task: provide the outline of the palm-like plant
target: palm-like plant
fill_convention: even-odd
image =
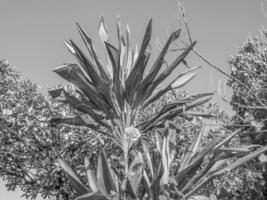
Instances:
[[[102,17],[99,26],[99,34],[105,47],[107,60],[106,64],[100,61],[96,53],[91,40],[82,28],[77,24],[78,30],[85,44],[89,54],[89,59],[85,54],[72,40],[64,42],[68,49],[78,61],[79,65],[73,64],[66,64],[54,70],[57,74],[76,86],[76,95],[72,94],[61,88],[50,91],[51,96],[68,104],[77,111],[75,116],[55,118],[51,119],[51,123],[63,123],[71,125],[86,126],[107,136],[124,151],[125,162],[124,179],[120,181],[109,166],[103,151],[99,155],[96,179],[90,168],[86,167],[89,188],[84,185],[70,168],[61,159],[57,160],[69,176],[79,196],[76,200],[89,199],[118,199],[129,198],[129,193],[135,198],[147,198],[158,200],[163,192],[161,188],[169,190],[174,189],[178,195],[164,193],[169,198],[187,198],[209,179],[224,172],[227,168],[222,171],[218,170],[212,171],[219,161],[237,154],[228,154],[228,150],[222,151],[221,148],[229,139],[220,143],[216,140],[201,151],[198,150],[202,135],[198,134],[189,151],[183,158],[180,169],[175,177],[170,178],[170,167],[174,154],[172,142],[176,133],[173,128],[166,128],[172,132],[168,132],[162,137],[158,135],[158,148],[150,154],[149,149],[144,140],[141,141],[145,156],[136,149],[131,151],[132,145],[139,140],[140,136],[153,128],[164,127],[167,121],[184,114],[186,110],[203,104],[211,98],[212,93],[199,94],[180,99],[165,105],[147,120],[137,124],[136,117],[139,111],[149,106],[168,91],[181,87],[191,80],[196,75],[193,71],[199,67],[191,68],[177,76],[173,81],[165,82],[177,66],[182,63],[194,46],[196,42],[184,49],[182,53],[163,69],[166,62],[165,57],[172,42],[179,38],[181,30],[177,30],[170,35],[157,58],[150,68],[147,64],[151,53],[147,50],[150,42],[152,30],[152,20],[149,21],[140,50],[132,50],[130,43],[130,32],[127,26],[126,37],[122,34],[120,22],[118,19],[117,27],[119,47],[117,48],[110,44],[109,37]],[[229,169],[234,167],[266,150],[266,148],[262,148],[235,164],[231,165]],[[143,194],[137,194],[141,181],[145,188]],[[208,163],[204,156],[208,154],[213,155]],[[89,161],[84,159],[87,167]],[[249,148],[246,152],[252,151]]]
[[[149,21],[139,53],[137,50],[131,50],[130,39],[130,31],[127,27],[126,37],[123,36],[119,19],[117,28],[118,32],[119,49],[109,43],[109,37],[102,17],[99,26],[99,34],[106,48],[107,63],[103,64],[97,56],[91,40],[82,28],[77,24],[78,30],[85,44],[91,58],[88,58],[85,54],[72,40],[64,42],[68,49],[78,61],[79,65],[73,64],[64,64],[63,66],[57,67],[54,71],[63,78],[76,86],[78,97],[69,93],[62,88],[50,91],[51,96],[59,99],[69,105],[80,113],[74,116],[61,118],[52,118],[51,123],[64,123],[74,125],[86,126],[111,137],[117,144],[125,149],[127,145],[127,132],[132,133],[137,132],[143,133],[155,127],[164,125],[164,122],[182,114],[186,110],[202,104],[209,100],[212,93],[199,94],[182,99],[176,101],[163,107],[159,112],[154,114],[150,119],[136,125],[136,115],[140,109],[144,109],[168,91],[174,88],[178,88],[184,85],[193,78],[196,74],[192,72],[199,67],[191,68],[179,75],[172,81],[168,83],[164,82],[178,65],[182,63],[196,42],[186,48],[166,69],[162,69],[165,62],[165,56],[172,42],[178,39],[181,30],[173,32],[170,36],[153,65],[149,68],[147,65],[151,53],[147,50],[150,41],[152,29],[152,20]],[[159,89],[163,81],[165,86],[163,89]],[[86,114],[90,119],[84,117],[81,113]],[[208,97],[203,100],[198,100],[204,97]]]

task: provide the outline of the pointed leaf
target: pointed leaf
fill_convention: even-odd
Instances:
[[[153,170],[152,163],[150,155],[150,151],[148,145],[148,143],[146,141],[142,140],[141,139],[143,150],[146,156],[147,164],[150,170],[151,175],[153,178]]]
[[[106,79],[104,80],[109,81],[109,79],[106,69],[102,65],[99,60],[96,54],[93,46],[92,43],[91,39],[85,32],[78,23],[76,23],[79,32],[87,48],[87,49],[96,65],[97,65],[98,69],[98,70],[100,73],[103,79]]]
[[[131,105],[136,91],[139,86],[142,79],[145,68],[148,62],[150,57],[150,53],[147,52],[142,55],[140,59],[136,62],[135,67],[134,67],[126,81],[126,95],[127,99],[130,104]]]
[[[76,200],[108,200],[110,199],[106,197],[102,194],[98,192],[94,192],[92,193],[88,193],[80,196],[75,199]]]
[[[99,32],[98,30],[100,38],[103,44],[103,46],[105,42],[109,42],[109,36],[107,31],[106,26],[104,22],[104,18],[102,16],[99,24]]]
[[[110,127],[107,123],[103,121],[103,116],[95,112],[91,106],[90,108],[90,104],[87,104],[81,101],[74,96],[65,91],[64,88],[59,88],[61,89],[57,89],[54,91],[49,91],[50,94],[52,94],[54,99],[61,101],[68,104],[74,109],[86,114],[90,115],[91,118],[96,122],[102,126],[106,127],[106,128],[110,129]]]
[[[200,147],[200,143],[204,132],[204,126],[201,127],[203,128],[199,131],[198,132],[194,138],[194,139],[191,145],[185,153],[181,162],[180,168],[179,171],[183,170],[189,163],[190,161],[197,152],[198,151]]]
[[[69,177],[72,185],[79,195],[87,194],[89,191],[89,189],[84,185],[82,183],[73,170],[61,159],[57,159],[57,163],[61,166],[64,171]]]
[[[172,86],[177,79],[177,81],[181,79],[185,76],[187,76],[187,72],[188,73],[195,70],[199,68],[200,67],[197,67],[190,69],[180,74],[176,77],[174,81],[173,81],[163,89],[158,92],[146,101],[142,107],[143,107],[143,109],[155,101],[160,97],[167,92],[172,89]],[[193,78],[192,76],[192,78],[188,80],[184,79],[183,78],[183,82],[184,80],[187,82],[183,83],[185,84]],[[183,84],[181,85],[179,86],[181,87],[183,86]],[[175,89],[178,88],[177,86]],[[139,103],[141,103],[140,101]]]
[[[256,157],[266,151],[267,151],[267,146],[262,146],[262,147],[248,154],[248,155],[241,158],[236,161],[228,166],[224,168],[213,174],[213,176],[215,176],[220,175],[232,170],[248,161]]]
[[[66,80],[78,87],[86,96],[90,101],[97,109],[101,110],[109,116],[112,115],[111,110],[115,111],[111,108],[110,107],[111,105],[107,102],[103,100],[103,97],[91,83],[90,81],[84,73],[77,65],[73,64],[65,64],[65,65],[55,68],[53,71]]]
[[[110,195],[113,192],[117,192],[116,186],[112,176],[111,169],[108,164],[106,157],[103,151],[101,151],[99,155],[98,161],[97,174],[97,184],[100,191],[106,196]]]
[[[86,173],[88,181],[89,186],[90,188],[93,192],[97,192],[98,190],[96,181],[95,177],[93,173],[93,170],[90,169],[90,163],[88,158],[86,156],[84,159],[85,169],[86,167]]]
[[[143,169],[144,163],[142,155],[140,152],[138,152],[131,164],[128,171],[128,178],[130,182],[132,189],[135,195],[137,195],[138,187],[142,178],[143,174]]]
[[[190,73],[192,74],[187,74],[175,80],[175,82],[171,85],[173,89],[175,89],[179,88],[183,86],[196,76],[196,73]]]
[[[146,94],[143,98],[144,100],[150,97],[157,86],[163,82],[173,71],[185,58],[189,53],[192,49],[196,43],[195,41],[194,43],[185,50],[179,57],[174,60],[172,64],[166,68],[163,72],[159,74],[155,80],[150,84],[149,83],[148,88],[149,89],[145,90],[145,94]]]
[[[93,85],[96,87],[102,82],[101,77],[100,79],[98,70],[94,64],[87,58],[82,50],[71,40],[70,42],[76,53],[76,56],[79,62],[88,76],[89,76],[92,81]]]
[[[179,30],[171,34],[171,35],[165,45],[155,62],[152,66],[148,74],[142,82],[139,87],[137,93],[137,98],[140,103],[146,99],[145,96],[146,98],[145,94],[147,90],[152,83],[152,82],[155,78],[160,70],[164,61],[165,54],[166,54],[171,43],[172,42],[176,40],[179,36],[181,31],[179,28]]]
[[[120,63],[120,51],[114,47],[110,44],[108,43],[104,43],[106,44],[106,48],[113,68],[113,88],[116,95],[116,99],[122,111],[122,109],[124,104],[123,97],[123,90],[120,78],[122,74]]]

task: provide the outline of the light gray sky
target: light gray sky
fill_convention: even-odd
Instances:
[[[43,1],[37,0],[0,0],[0,59],[6,58],[11,64],[16,66],[24,78],[28,78],[42,87],[42,93],[47,93],[47,88],[51,88],[64,82],[52,72],[53,68],[67,62],[72,62],[74,61],[65,48],[63,41],[65,39],[73,39],[81,44],[80,39],[75,27],[75,21],[80,23],[92,38],[99,52],[103,52],[101,49],[100,41],[97,34],[97,27],[99,19],[103,14],[107,25],[110,30],[111,37],[115,38],[115,29],[116,17],[119,12],[123,27],[128,23],[131,29],[133,41],[140,44],[149,18],[153,18],[153,33],[152,44],[154,44],[157,36],[160,39],[166,39],[166,30],[173,31],[178,22],[176,20],[177,4],[176,0],[71,0],[58,0],[54,1],[50,0]],[[230,55],[237,53],[237,47],[245,41],[249,34],[254,35],[258,34],[262,26],[266,27],[267,21],[261,12],[261,0],[186,0],[185,4],[188,17],[188,21],[193,38],[198,41],[197,48],[200,52],[224,70],[228,71],[227,61]],[[189,61],[193,66],[200,65],[203,67],[199,71],[199,75],[185,88],[188,92],[192,93],[212,91],[217,88],[218,80],[222,79],[222,83],[227,79],[209,67],[194,56],[191,56]],[[0,199],[6,199],[11,200],[20,199],[20,192],[6,192],[1,181],[0,188]],[[215,95],[214,101],[218,101],[222,108],[230,111],[230,108]],[[210,77],[214,80],[213,85],[211,84]],[[154,52],[159,52],[153,48]]]

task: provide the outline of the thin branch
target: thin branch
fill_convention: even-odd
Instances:
[[[206,58],[203,56],[193,47],[192,50],[197,56],[210,66],[224,75],[231,79],[235,81],[248,91],[258,102],[265,110],[267,110],[267,106],[263,103],[255,93],[243,83],[239,80],[229,74],[221,69]],[[182,5],[178,4],[178,9],[181,12],[184,23],[184,24],[186,28],[190,43],[192,43],[191,39],[191,35],[189,30],[187,22],[186,17],[182,8]],[[189,45],[181,39],[179,39],[182,43],[188,47],[191,46]]]
[[[209,61],[208,59],[201,55],[198,51],[193,48],[192,51],[200,58],[210,66],[212,67],[229,78],[235,81],[241,86],[247,90],[258,102],[262,107],[263,109],[267,110],[267,106],[263,103],[255,93],[243,83],[239,80],[232,76],[227,73],[214,64]]]
[[[178,0],[178,13],[181,13],[182,18],[185,26],[186,28],[187,34],[191,45],[193,43],[191,35],[189,30],[189,26],[187,22],[185,8],[184,10],[184,5],[180,2]]]

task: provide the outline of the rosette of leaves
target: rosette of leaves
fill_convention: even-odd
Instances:
[[[61,117],[51,119],[51,124],[63,123],[71,125],[85,126],[102,133],[113,139],[114,142],[125,149],[126,139],[125,129],[130,128],[137,128],[141,135],[147,131],[155,127],[162,126],[166,120],[170,120],[177,116],[182,115],[185,111],[189,109],[205,103],[211,98],[212,93],[199,94],[176,100],[176,101],[166,105],[149,119],[137,124],[136,119],[137,113],[151,104],[168,91],[181,87],[190,81],[197,74],[193,72],[199,67],[190,68],[183,73],[179,74],[172,80],[168,81],[175,68],[183,62],[196,43],[195,41],[189,47],[185,47],[181,54],[168,64],[165,57],[169,50],[171,44],[179,38],[181,30],[174,31],[169,37],[152,66],[148,66],[148,62],[151,54],[149,47],[152,31],[152,19],[148,23],[142,43],[139,52],[137,49],[132,50],[130,42],[130,30],[127,25],[126,37],[122,34],[120,19],[117,24],[118,42],[118,48],[111,44],[103,17],[99,24],[99,34],[105,48],[106,56],[106,63],[102,62],[96,54],[91,38],[84,31],[79,24],[77,24],[78,30],[88,51],[89,57],[79,48],[73,40],[65,41],[65,44],[70,53],[77,59],[78,64],[68,64],[55,68],[54,72],[69,82],[76,86],[76,95],[73,95],[61,88],[50,91],[51,96],[70,105],[76,112],[75,116]]]

